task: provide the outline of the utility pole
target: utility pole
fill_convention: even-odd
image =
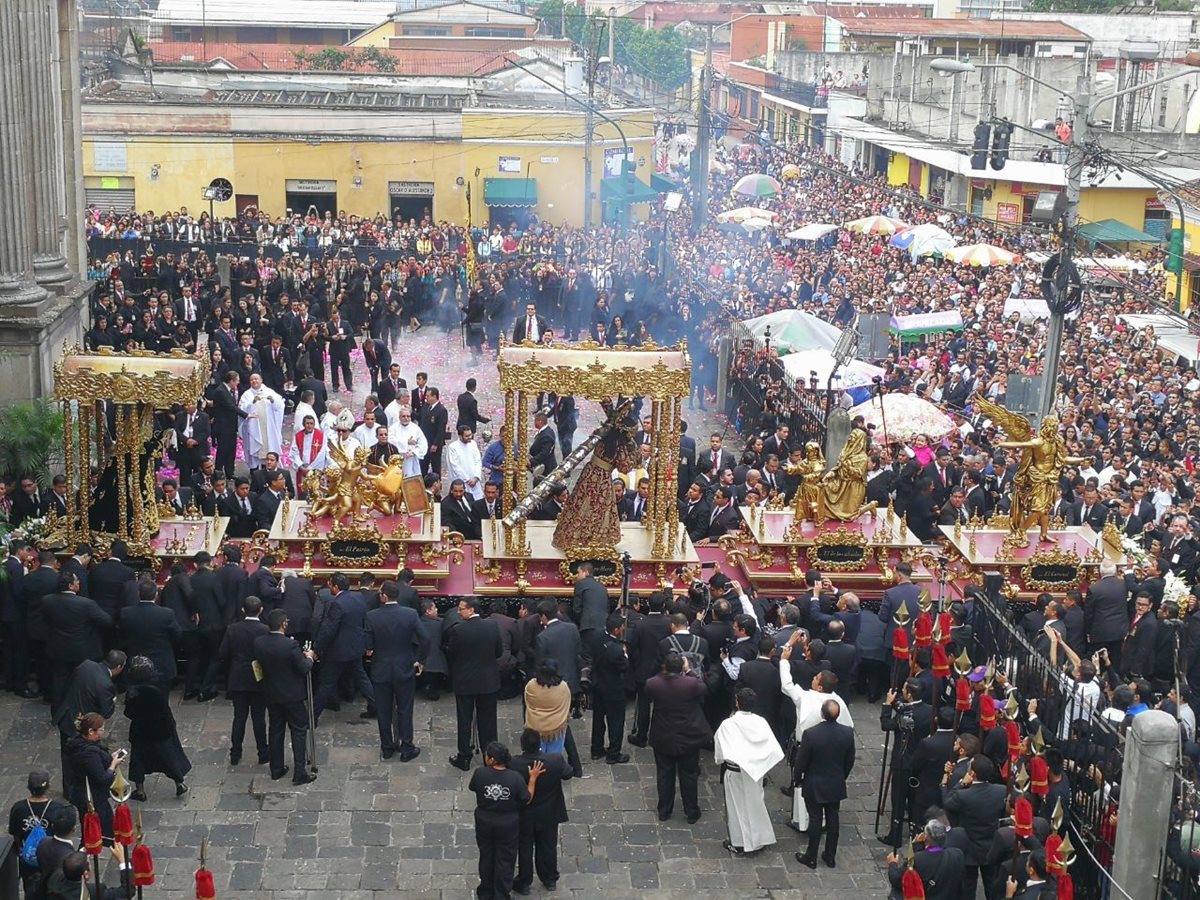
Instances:
[[[1072,125],[1072,139],[1068,149],[1066,195],[1066,208],[1063,223],[1058,272],[1064,273],[1074,248],[1075,232],[1078,222],[1082,177],[1086,154],[1085,146],[1088,134],[1088,119],[1091,110],[1090,85],[1088,77],[1084,75],[1077,79],[1074,103],[1074,121]],[[1052,412],[1056,395],[1066,313],[1056,310],[1052,304],[1049,319],[1043,367],[1043,377],[1037,411],[1040,421]],[[1065,290],[1058,299],[1065,300]]]
[[[610,6],[608,10],[608,56],[609,60],[608,79],[608,89],[610,106],[612,105],[613,83],[613,70],[615,66],[615,26],[616,6]]]
[[[711,125],[710,98],[712,74],[713,25],[709,24],[706,28],[705,51],[705,62],[701,73],[700,88],[697,145],[697,171],[693,171],[693,184],[695,195],[695,202],[693,208],[693,226],[697,230],[703,227],[707,219],[708,200],[709,150]]]
[[[585,232],[593,226],[593,175],[592,160],[593,150],[595,61],[588,40],[590,29],[590,18],[585,24],[584,38],[586,75],[588,84],[588,102],[586,107],[584,145],[584,178],[585,186],[584,223]]]

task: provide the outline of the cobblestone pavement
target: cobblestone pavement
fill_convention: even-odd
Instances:
[[[220,900],[315,900],[319,898],[470,898],[477,883],[473,820],[474,796],[465,789],[470,774],[451,768],[446,761],[454,751],[454,702],[449,694],[436,701],[416,700],[416,740],[422,755],[412,762],[380,761],[375,721],[358,719],[362,706],[344,703],[340,712],[325,712],[318,734],[319,780],[303,789],[270,780],[265,766],[256,766],[251,736],[241,765],[227,764],[231,706],[222,699],[205,704],[181,703],[178,689],[171,695],[181,737],[194,764],[189,793],[177,801],[170,781],[158,775],[147,779],[148,803],[138,805],[156,862],[158,882],[145,896],[174,900],[194,897],[192,875],[205,837]],[[722,800],[711,755],[703,756],[700,795],[703,819],[688,827],[677,802],[675,818],[657,823],[652,751],[628,747],[632,763],[613,767],[587,758],[590,712],[572,725],[585,758],[585,777],[565,784],[571,821],[560,828],[560,883],[551,895],[535,879],[533,896],[563,898],[682,898],[686,897],[789,898],[861,898],[886,896],[886,879],[880,868],[887,850],[871,836],[882,743],[875,707],[854,703],[860,750],[848,800],[843,804],[838,869],[808,870],[793,859],[802,839],[783,825],[791,802],[777,788],[787,778],[783,767],[776,768],[766,792],[779,844],[744,859],[731,858],[720,845],[725,836]],[[0,705],[3,739],[3,782],[8,805],[22,798],[27,770],[33,763],[49,767],[58,785],[58,742],[43,704],[5,696]],[[521,724],[521,704],[516,698],[500,704],[500,737],[514,746]],[[120,697],[108,740],[111,747],[128,746]]]

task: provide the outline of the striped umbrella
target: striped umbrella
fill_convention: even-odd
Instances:
[[[906,223],[899,220],[879,215],[872,215],[845,223],[844,227],[850,231],[868,234],[882,234],[889,235],[894,234],[908,227]]]
[[[781,193],[781,185],[773,178],[763,173],[757,173],[744,176],[737,182],[732,190],[733,195],[765,198],[774,197]]]
[[[1016,260],[1016,255],[1000,247],[987,244],[977,244],[953,248],[946,253],[946,257],[957,263],[980,267],[1004,266],[1013,264]]]

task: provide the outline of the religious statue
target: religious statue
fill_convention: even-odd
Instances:
[[[329,446],[329,457],[335,465],[323,472],[310,471],[305,486],[309,498],[309,514],[314,519],[329,516],[336,522],[352,513],[357,513],[363,502],[359,485],[368,454],[365,448],[355,446],[352,459],[340,445],[334,443]]]
[[[404,458],[398,455],[392,457],[382,466],[367,464],[366,469],[367,473],[365,478],[366,486],[364,497],[366,504],[384,515],[389,516],[399,511],[399,501],[404,476],[403,472]]]
[[[798,463],[785,462],[785,470],[788,475],[800,476],[801,480],[796,490],[793,502],[796,520],[810,519],[818,523],[823,522],[826,516],[823,504],[822,478],[825,474],[826,462],[819,444],[815,441],[809,441],[805,446],[804,458]]]
[[[1044,416],[1036,435],[1030,420],[981,397],[976,396],[975,405],[1007,434],[1008,440],[996,443],[998,447],[1022,450],[1021,459],[1013,479],[1009,540],[1013,546],[1028,546],[1028,531],[1035,522],[1040,526],[1039,541],[1054,542],[1049,535],[1050,516],[1059,488],[1059,477],[1063,466],[1081,464],[1089,460],[1067,456],[1065,440],[1058,434],[1058,418],[1053,415]]]
[[[600,438],[590,459],[584,468],[558,517],[552,541],[554,547],[564,551],[582,547],[616,548],[622,538],[617,501],[612,488],[613,470],[626,471],[638,461],[638,452],[630,434],[634,425],[624,420],[618,421],[629,404],[620,404],[615,412],[611,404],[605,403],[604,408],[608,414],[607,429]]]
[[[868,433],[860,428],[852,428],[845,447],[835,466],[826,473],[820,482],[821,498],[821,509],[828,517],[844,521],[855,519],[863,513],[874,510],[876,503],[865,503],[868,465]]]

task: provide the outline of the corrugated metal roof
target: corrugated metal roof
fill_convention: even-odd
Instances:
[[[1061,22],[1043,22],[977,19],[880,18],[876,17],[862,18],[839,16],[837,20],[849,34],[886,37],[942,37],[969,40],[976,39],[995,40],[1000,39],[1015,40],[1062,39],[1080,42],[1090,42],[1091,38],[1083,32]]]
[[[148,43],[156,65],[183,63],[202,64],[221,59],[240,70],[271,70],[276,71],[313,70],[311,63],[301,67],[296,53],[312,56],[328,48],[323,46],[304,44],[165,42]],[[504,51],[495,50],[459,50],[448,47],[444,49],[385,49],[380,51],[395,60],[395,68],[386,74],[404,75],[483,76],[507,67]],[[368,62],[359,68],[343,71],[384,72]]]

